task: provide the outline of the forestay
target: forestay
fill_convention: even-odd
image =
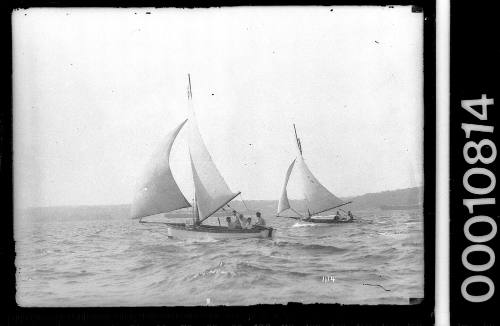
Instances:
[[[338,198],[334,195],[319,182],[311,172],[307,166],[301,154],[298,156],[297,163],[297,167],[302,185],[302,190],[306,199],[309,212],[310,215],[314,215],[345,204],[342,200]]]
[[[182,208],[190,207],[191,206],[180,190],[172,174],[169,162],[171,150],[177,135],[187,120],[180,124],[180,125],[167,135],[147,165],[146,171],[138,184],[138,188],[132,206],[132,218],[138,218],[168,212]]]
[[[285,181],[282,189],[282,193],[278,204],[278,208],[277,215],[286,210],[291,208],[288,198],[287,193],[287,186],[293,167],[295,163],[295,158],[290,165],[286,173]]]

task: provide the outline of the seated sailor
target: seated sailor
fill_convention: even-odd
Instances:
[[[240,229],[242,228],[239,220],[237,219],[233,222],[231,219],[231,217],[227,217],[226,219],[228,223],[228,229]]]
[[[336,213],[337,214],[335,214],[333,219],[335,220],[333,221],[338,221],[340,218],[340,214],[338,210]]]
[[[353,220],[353,216],[351,212],[352,211],[348,211],[348,218],[349,216],[348,221],[349,221]]]
[[[233,212],[234,222],[231,222],[233,230],[234,229],[241,229],[242,227],[241,223],[238,217],[236,210],[234,210],[233,209],[232,214]],[[231,216],[230,219],[232,220]]]
[[[246,220],[244,218],[243,213],[242,215],[241,213],[237,215],[237,223],[239,223],[239,227],[241,228],[245,228],[246,226]]]
[[[227,225],[228,229],[234,229],[234,225],[232,221],[231,222],[231,217],[229,216],[226,217]]]
[[[260,212],[256,212],[257,220],[258,221],[254,224],[260,226],[264,226],[266,225],[265,221],[262,217]]]
[[[252,227],[251,223],[251,219],[249,216],[246,220],[245,228],[247,229],[251,229]]]
[[[242,227],[241,221],[240,220],[236,212],[237,211],[233,211],[233,215],[235,219],[236,220],[232,223],[234,224],[234,228],[239,229],[243,228]]]

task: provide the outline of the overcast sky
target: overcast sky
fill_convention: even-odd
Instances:
[[[241,191],[244,199],[278,199],[286,170],[296,154],[292,123],[297,125],[306,161],[313,173],[334,194],[341,197],[421,185],[423,173],[423,14],[411,12],[411,7],[302,7],[262,8],[255,7],[220,9],[34,9],[17,11],[13,14],[14,70],[14,164],[16,204],[22,206],[109,204],[131,203],[137,178],[158,144],[167,133],[187,117],[187,73],[191,74],[193,95],[200,131],[216,165],[233,191]],[[172,173],[188,199],[193,191],[187,147],[187,128],[180,132],[172,151]],[[290,198],[299,198],[292,174]]]

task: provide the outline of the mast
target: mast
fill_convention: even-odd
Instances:
[[[200,224],[199,217],[199,213],[196,196],[196,192],[195,191],[193,202],[193,209],[192,213],[193,217],[193,225],[195,226]],[[192,100],[192,91],[190,78],[190,74],[188,72],[188,79],[187,96],[188,100]]]
[[[295,135],[297,146],[301,155],[302,155],[302,149],[300,139],[298,138],[296,129],[295,124],[293,124]]]
[[[187,93],[190,110],[191,119],[189,141],[189,150],[195,193],[195,202],[196,208],[193,218],[198,226],[205,220],[226,204],[237,196],[240,192],[235,193],[231,191],[214,163],[201,135],[196,122],[194,109],[192,101],[192,93],[190,75],[188,73],[188,82]]]
[[[301,145],[300,138],[298,138],[298,137],[295,124],[293,124],[296,141],[297,146],[301,156],[302,156],[302,149]],[[309,209],[308,200],[306,196],[305,196],[307,211],[308,215],[306,219],[310,219],[312,215]]]
[[[192,99],[192,91],[191,86],[190,75],[188,72],[188,86],[187,93],[188,99]]]
[[[333,194],[321,184],[319,180],[314,176],[307,166],[304,160],[300,138],[298,137],[295,124],[293,124],[297,146],[300,154],[297,160],[297,168],[302,178],[302,184],[307,211],[307,219],[322,212],[336,208],[347,204]]]

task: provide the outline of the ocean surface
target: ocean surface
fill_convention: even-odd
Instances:
[[[264,216],[268,225],[276,229],[273,239],[224,240],[196,242],[167,238],[167,227],[156,224],[141,224],[130,218],[120,210],[109,207],[105,210],[69,208],[26,210],[15,218],[17,301],[21,306],[168,306],[282,304],[289,302],[359,304],[408,304],[410,297],[422,298],[424,283],[423,228],[422,210],[394,211],[372,210],[355,212],[356,223],[329,225],[307,224],[292,219]],[[218,224],[217,217],[210,217],[209,224]]]

